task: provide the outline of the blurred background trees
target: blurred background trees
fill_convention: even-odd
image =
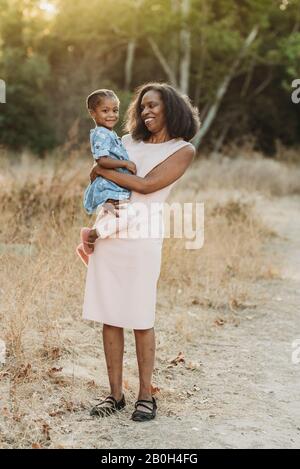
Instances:
[[[70,129],[76,129],[78,143],[87,141],[87,131],[92,125],[85,108],[85,96],[96,88],[107,87],[114,89],[120,97],[122,116],[127,107],[135,87],[145,82],[155,80],[169,82],[190,96],[194,105],[199,107],[203,124],[202,133],[195,138],[195,143],[219,150],[224,143],[233,141],[239,145],[252,138],[255,148],[269,155],[275,154],[277,142],[290,146],[298,146],[300,138],[300,106],[291,102],[292,81],[300,76],[300,0],[75,0],[0,0],[0,78],[6,81],[7,91],[6,104],[0,104],[0,145],[15,149],[29,148],[41,155],[67,140]],[[122,133],[122,121],[116,131]]]

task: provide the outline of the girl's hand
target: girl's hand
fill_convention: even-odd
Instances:
[[[135,163],[132,161],[126,161],[126,165],[125,167],[131,172],[135,175],[137,171]]]

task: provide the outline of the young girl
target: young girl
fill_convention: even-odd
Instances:
[[[92,244],[87,241],[91,233],[96,241],[98,237],[104,238],[112,234],[125,228],[128,222],[129,217],[134,216],[134,209],[128,202],[131,195],[130,191],[106,179],[99,176],[94,181],[89,184],[84,193],[83,205],[88,214],[97,213],[97,218],[92,229],[86,227],[81,229],[81,238],[82,242],[77,246],[76,251],[83,262],[87,265],[89,255],[93,253],[94,248]],[[90,141],[92,154],[97,164],[104,168],[113,169],[123,172],[136,174],[136,167],[134,162],[129,161],[129,157],[127,152],[120,139],[113,130],[119,119],[119,100],[113,91],[104,89],[94,91],[87,97],[87,108],[96,125],[96,127],[90,131]],[[103,219],[103,215],[112,209],[114,201],[120,201],[120,206],[121,211],[119,216],[118,225],[114,216],[111,220]]]

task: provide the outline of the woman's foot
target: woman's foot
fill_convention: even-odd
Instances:
[[[140,399],[136,401],[135,406],[135,410],[130,418],[134,421],[146,421],[154,419],[156,415],[157,407],[156,401],[154,397],[152,397],[152,400],[144,399]]]
[[[83,248],[83,244],[81,243],[77,246],[76,251],[77,253],[80,258],[85,265],[86,266],[87,266],[89,261],[89,257],[85,252]]]
[[[112,395],[110,395],[103,400],[101,401],[97,404],[91,409],[90,414],[91,416],[104,417],[108,416],[114,413],[123,409],[126,405],[125,398],[124,394],[123,394],[120,400],[116,400]]]

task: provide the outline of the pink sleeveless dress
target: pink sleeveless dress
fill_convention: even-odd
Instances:
[[[155,317],[157,285],[160,273],[163,236],[163,228],[161,236],[136,237],[136,219],[128,221],[127,237],[109,237],[102,239],[98,239],[95,245],[94,253],[90,256],[87,271],[83,309],[83,318],[122,328],[139,329],[148,329],[154,327]],[[134,141],[129,133],[122,137],[123,144],[128,152],[130,160],[136,164],[137,170],[137,176],[143,177],[155,167],[181,148],[191,144],[181,139],[173,139],[167,142],[156,144]],[[163,225],[163,212],[158,206],[165,201],[176,181],[162,189],[148,194],[141,194],[133,191],[129,202],[135,206],[140,203],[152,208],[150,213]],[[145,223],[141,214],[140,224]]]

